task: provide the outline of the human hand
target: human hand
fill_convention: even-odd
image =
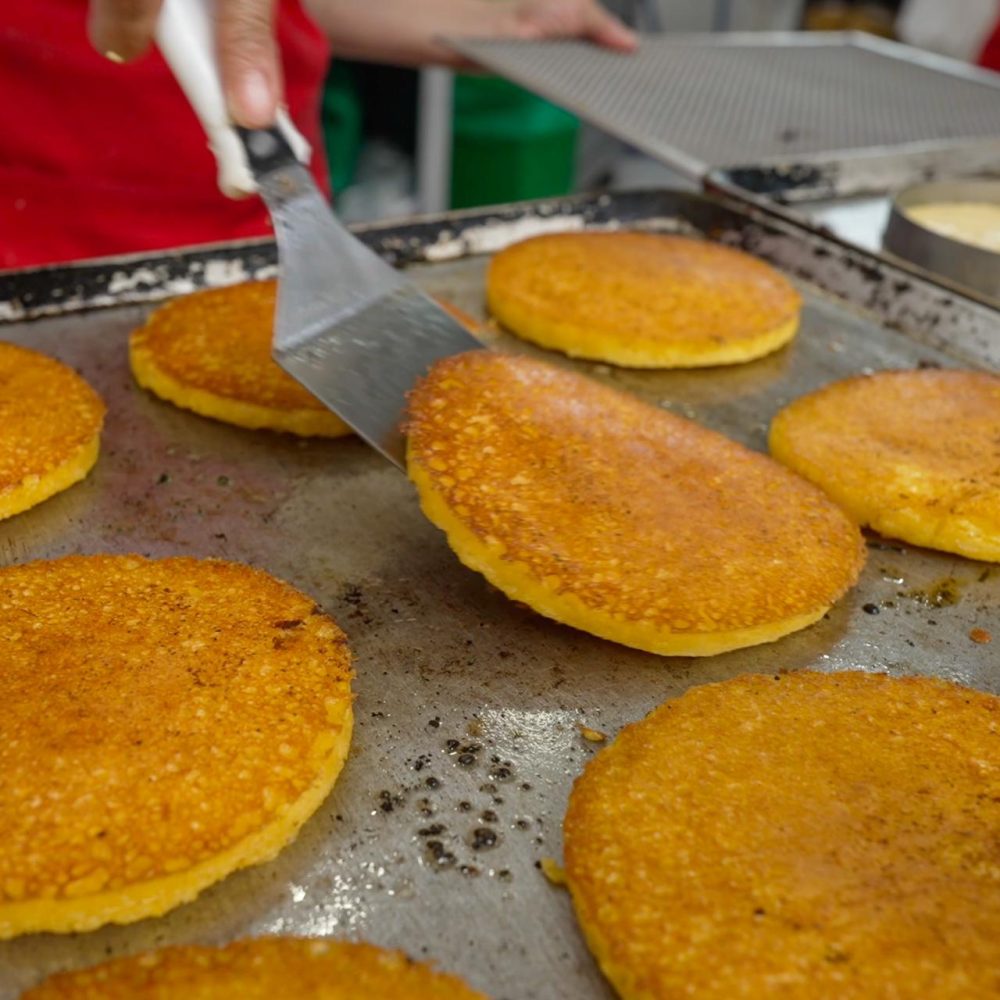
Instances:
[[[511,7],[510,36],[530,40],[573,37],[586,39],[603,46],[621,51],[633,51],[638,45],[637,35],[594,0],[516,0]]]
[[[215,32],[221,78],[230,113],[235,123],[250,128],[262,128],[273,123],[282,92],[282,82],[274,30],[274,0],[216,0]],[[114,61],[128,61],[144,54],[152,41],[162,0],[90,0],[88,30],[92,43],[98,51]]]

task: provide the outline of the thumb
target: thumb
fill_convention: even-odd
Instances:
[[[588,4],[584,22],[584,36],[599,45],[625,52],[634,51],[638,46],[638,38],[636,34],[603,8],[598,2]]]
[[[127,61],[141,55],[148,47],[151,42],[162,0],[92,0],[89,8],[88,31],[93,46],[100,53],[116,61]]]
[[[261,128],[273,124],[282,91],[281,73],[275,36],[273,0],[219,0],[217,7],[216,36],[222,82],[231,116],[237,124],[250,128]]]

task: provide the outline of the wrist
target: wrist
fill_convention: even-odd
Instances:
[[[512,37],[518,35],[520,0],[449,0],[445,0],[442,11],[447,7],[447,16],[437,20],[441,26],[428,41],[428,45],[432,50],[434,63],[457,69],[473,68],[463,57],[441,41],[441,37],[494,38]]]

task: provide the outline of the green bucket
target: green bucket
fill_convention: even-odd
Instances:
[[[565,195],[573,189],[576,145],[579,123],[574,116],[549,102],[505,80],[481,76],[456,76],[454,91],[452,184],[451,207],[459,208],[527,199]]]
[[[351,65],[334,60],[326,78],[322,101],[322,126],[332,190],[336,193],[341,191],[352,182],[362,142],[362,110]]]

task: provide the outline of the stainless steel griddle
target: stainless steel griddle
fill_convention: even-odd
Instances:
[[[269,271],[274,249],[260,243],[0,276],[0,310],[55,314],[0,324],[0,337],[49,352],[79,368],[110,405],[101,460],[86,482],[0,525],[0,561],[5,563],[77,552],[131,552],[225,557],[259,565],[311,593],[347,631],[357,660],[357,729],[352,754],[333,794],[275,862],[236,874],[164,918],[73,936],[39,935],[0,943],[0,997],[6,1000],[53,971],[169,943],[226,941],[238,936],[283,933],[360,937],[438,961],[497,999],[607,998],[611,995],[581,941],[565,891],[550,886],[535,866],[543,856],[561,856],[560,824],[571,782],[597,748],[579,735],[581,722],[610,734],[687,687],[752,671],[849,668],[938,675],[1000,693],[1000,568],[873,537],[862,582],[816,626],[772,644],[707,659],[664,659],[626,649],[556,625],[512,603],[458,563],[441,534],[423,519],[406,478],[356,440],[308,441],[229,427],[176,409],[137,389],[126,368],[126,337],[150,306],[117,302]],[[369,229],[363,237],[433,292],[482,317],[485,255],[519,238],[550,230],[623,225],[693,233],[747,248],[793,276],[806,299],[802,332],[790,347],[767,359],[710,372],[638,372],[581,364],[592,375],[762,449],[769,417],[785,402],[834,378],[869,369],[932,364],[996,368],[1000,362],[1000,314],[789,223],[690,195],[660,192],[510,206]],[[973,627],[993,630],[994,643],[979,646],[968,636]],[[499,349],[543,353],[496,333]]]

